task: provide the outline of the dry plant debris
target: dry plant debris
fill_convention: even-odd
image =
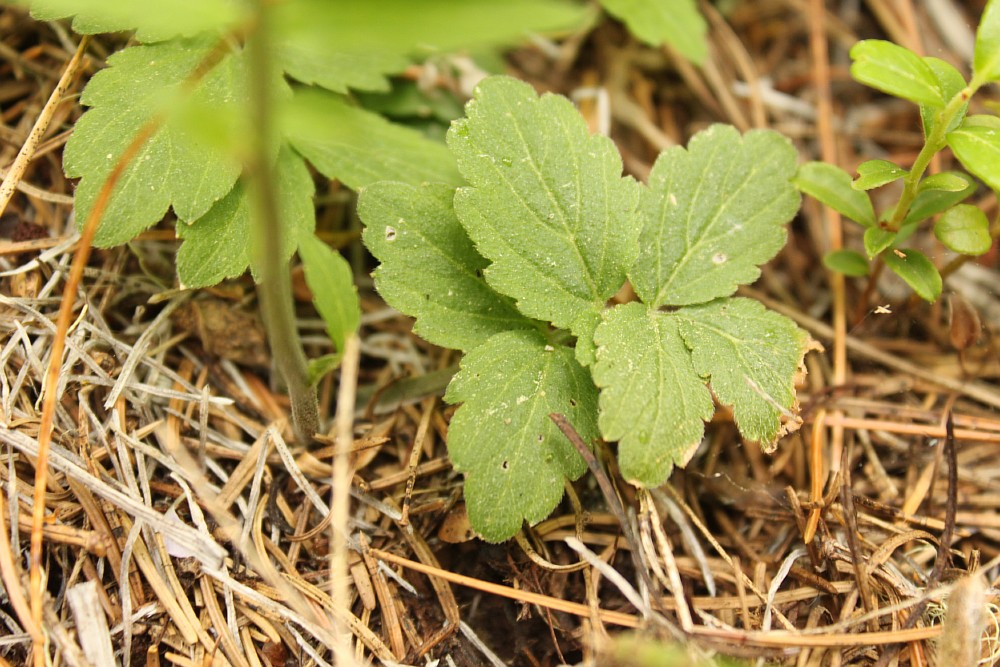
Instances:
[[[556,665],[689,664],[717,653],[795,665],[991,663],[1000,655],[1000,609],[995,605],[1000,549],[1000,362],[997,351],[1000,314],[996,252],[973,264],[949,264],[950,308],[917,303],[888,278],[869,285],[828,277],[817,260],[827,248],[854,243],[829,215],[807,204],[782,255],[767,268],[753,295],[796,320],[827,348],[809,357],[810,372],[800,392],[805,425],[769,456],[739,442],[730,418],[717,417],[698,456],[658,491],[636,493],[609,476],[588,476],[569,488],[562,510],[503,546],[475,540],[463,515],[461,482],[444,456],[450,410],[437,399],[454,369],[451,356],[410,336],[408,322],[384,306],[362,278],[365,311],[353,426],[349,605],[334,603],[329,561],[333,432],[310,450],[294,443],[281,390],[272,385],[247,283],[240,281],[197,295],[172,289],[174,236],[167,224],[125,248],[95,252],[84,275],[63,362],[44,511],[44,627],[55,664],[112,665],[119,650],[134,664],[333,665],[336,627],[348,631],[356,651],[336,664]],[[565,43],[511,53],[511,70],[542,89],[573,93],[595,128],[610,128],[631,173],[645,178],[655,153],[714,121],[776,129],[795,139],[803,159],[820,157],[851,170],[861,159],[882,156],[905,164],[919,143],[917,112],[866,92],[846,76],[846,51],[858,38],[885,37],[961,64],[982,2],[871,0],[853,11],[811,0],[732,3],[726,17],[707,2],[712,56],[700,70],[667,53],[640,47],[613,21]],[[58,156],[76,114],[77,79],[54,112],[0,225],[0,665],[25,664],[36,628],[26,626],[27,558],[41,393],[67,268],[76,246],[69,184]],[[34,24],[19,9],[0,9],[0,166],[11,166],[78,44],[62,27]],[[303,305],[300,326],[316,353],[326,352],[316,317]],[[92,74],[113,44],[95,39],[82,66]],[[332,380],[321,388],[328,420],[337,408]],[[333,190],[325,220],[342,215]],[[673,663],[663,643],[685,640]],[[986,194],[979,204],[995,216],[997,201]]]

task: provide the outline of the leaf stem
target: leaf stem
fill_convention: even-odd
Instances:
[[[319,413],[316,392],[308,383],[307,365],[297,328],[288,265],[282,258],[283,230],[271,166],[270,151],[275,133],[271,85],[274,77],[269,25],[270,1],[256,0],[257,23],[246,45],[250,67],[251,112],[255,130],[247,166],[247,171],[257,202],[256,215],[252,216],[253,250],[260,277],[257,287],[261,313],[276,367],[286,386],[291,404],[293,426],[297,440],[306,445],[319,429]]]
[[[884,229],[895,232],[899,230],[903,223],[911,205],[918,192],[920,181],[932,159],[946,145],[948,128],[955,117],[980,85],[974,78],[971,83],[955,95],[935,116],[934,125],[908,174],[903,178],[904,188],[890,220],[883,225]]]

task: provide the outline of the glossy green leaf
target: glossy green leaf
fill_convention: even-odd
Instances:
[[[846,217],[867,227],[871,227],[876,224],[874,209],[867,193],[853,188],[850,174],[834,165],[816,161],[806,163],[800,166],[792,182],[800,191],[807,194]]]
[[[869,190],[877,188],[904,177],[909,172],[888,160],[874,159],[861,163],[857,168],[858,177],[852,183],[852,187],[856,190]]]
[[[794,383],[808,346],[809,336],[788,318],[765,308],[758,301],[742,298],[720,300],[679,310],[672,315],[677,318],[680,331],[691,353],[693,364],[698,373],[709,380],[712,391],[721,403],[733,406],[735,420],[740,433],[749,440],[758,443],[767,451],[773,450],[778,437],[783,434],[782,415],[790,413],[795,405]]]
[[[363,189],[359,197],[358,212],[366,227],[363,235],[364,243],[381,264],[374,274],[376,288],[388,304],[417,319],[413,330],[428,341],[448,348],[470,350],[480,345],[493,335],[507,330],[532,328],[537,325],[519,313],[509,298],[497,294],[486,283],[481,274],[489,264],[475,249],[455,215],[452,206],[453,188],[441,185],[411,186],[403,183],[381,182]]]
[[[631,303],[609,310],[594,335],[599,349],[593,371],[594,382],[601,388],[599,426],[606,440],[619,441],[618,460],[623,476],[631,482],[654,488],[665,481],[674,465],[685,465],[701,441],[705,423],[715,411],[711,395],[692,364],[690,351],[684,346],[675,317],[638,303]]]
[[[1000,80],[1000,4],[995,0],[989,0],[980,18],[975,45],[973,62],[975,78],[985,81],[991,81]]]
[[[606,301],[620,289],[638,252],[637,183],[621,176],[622,163],[614,144],[606,137],[590,134],[582,117],[566,98],[553,95],[538,96],[528,84],[504,76],[484,79],[466,109],[467,118],[453,124],[447,140],[470,187],[458,189],[454,205],[459,218],[481,254],[493,263],[484,273],[491,287],[515,299],[521,313],[569,330],[582,339],[592,338],[594,324]]]
[[[866,229],[863,238],[864,248],[870,260],[880,254],[886,249],[890,247],[897,239],[897,233],[877,226]]]
[[[707,24],[698,10],[696,0],[674,0],[670,2],[664,2],[660,0],[600,0],[605,9],[611,14],[625,23],[631,33],[644,42],[652,46],[660,46],[665,43],[670,45],[686,58],[698,64],[703,64],[708,55],[707,40]]]
[[[313,303],[325,324],[327,333],[333,342],[338,353],[343,353],[345,342],[349,336],[358,330],[360,323],[360,306],[351,266],[341,254],[335,251],[314,235],[308,235],[300,240],[298,252],[303,264],[304,276],[313,298]]]
[[[915,250],[907,249],[903,250],[894,250],[883,255],[886,266],[901,278],[922,298],[930,302],[934,301],[940,296],[942,288],[942,278],[933,263],[923,254]]]
[[[994,190],[1000,190],[1000,118],[994,116],[976,115],[967,117],[958,128],[947,135],[948,142],[956,156],[967,170],[979,178]]]
[[[908,226],[919,222],[950,208],[973,194],[977,189],[977,185],[973,179],[964,173],[953,171],[937,173],[924,179],[919,184],[918,193],[914,199],[904,220],[903,227]]]
[[[565,479],[576,479],[587,469],[584,460],[549,418],[550,413],[563,413],[588,445],[599,436],[596,421],[598,395],[587,371],[577,363],[571,348],[550,345],[539,332],[515,331],[498,334],[463,357],[460,371],[450,383],[445,399],[453,403],[462,402],[449,425],[448,452],[456,469],[465,473],[465,498],[471,524],[487,541],[498,542],[513,536],[525,521],[532,524],[546,517],[562,499]]]
[[[942,97],[946,102],[956,96],[968,85],[961,73],[949,63],[938,58],[930,57],[923,57],[924,62],[930,67],[938,81],[942,91]],[[925,136],[929,135],[936,123],[937,114],[942,111],[941,107],[921,105],[920,110]],[[945,132],[953,130],[960,124],[965,115],[968,105],[967,101],[951,119]]]
[[[993,240],[990,234],[990,227],[989,222],[984,212],[976,206],[960,204],[942,214],[934,227],[935,235],[941,243],[951,250],[960,254],[976,256],[984,254],[992,248]]]
[[[424,182],[438,182],[454,184],[461,182],[453,158],[445,146],[428,139],[415,130],[391,123],[382,117],[352,105],[343,97],[315,89],[298,90],[286,110],[282,123],[283,131],[295,148],[326,176],[337,179],[354,189],[382,180],[392,180],[417,185]]]
[[[174,41],[153,45],[128,48],[108,58],[109,67],[94,76],[86,88],[80,103],[91,108],[79,120],[64,152],[64,169],[69,177],[82,177],[76,192],[77,219],[82,224],[112,168],[146,123],[160,114],[179,93],[181,83],[206,56],[212,45],[205,41]],[[95,243],[101,247],[124,243],[163,218],[170,206],[182,221],[193,221],[203,215],[231,190],[242,168],[238,160],[196,140],[180,119],[169,117],[130,161],[104,213]],[[229,55],[206,76],[192,97],[205,104],[225,107],[246,100],[246,69],[241,56]]]
[[[179,280],[182,286],[188,288],[209,287],[225,279],[242,275],[252,263],[251,226],[256,205],[242,180],[203,216],[192,222],[177,221],[176,233],[184,242],[179,249],[176,261]],[[299,156],[286,147],[279,154],[275,171],[279,209],[284,231],[283,239],[282,258],[287,260],[295,252],[300,240],[311,236],[315,225],[315,214],[312,200],[314,186],[307,167]]]
[[[852,59],[851,74],[857,81],[892,95],[924,105],[939,107],[944,105],[943,90],[932,68],[912,51],[888,41],[880,40],[863,40],[854,45],[849,53]]]
[[[868,260],[861,254],[855,251],[843,249],[828,252],[823,258],[823,262],[826,267],[830,269],[851,277],[860,277],[868,275],[870,269]]]
[[[691,138],[687,149],[675,147],[663,152],[655,163],[641,201],[643,229],[639,244],[641,251],[628,276],[643,302],[654,306],[696,304],[733,293],[739,284],[752,282],[760,275],[758,266],[772,258],[785,243],[785,226],[798,210],[800,198],[791,181],[796,169],[796,153],[788,140],[772,131],[752,131],[743,136],[732,126],[715,125]]]
[[[247,10],[244,5],[228,0],[29,0],[33,18],[43,21],[51,21],[74,17],[71,24],[74,31],[80,34],[92,34],[136,30],[136,38],[141,42],[156,42],[179,36],[191,37],[206,31],[221,33],[246,20]]]

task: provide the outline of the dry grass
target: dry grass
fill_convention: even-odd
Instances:
[[[996,255],[962,266],[928,238],[917,238],[950,274],[951,307],[918,303],[887,277],[870,283],[830,279],[818,261],[825,249],[858,243],[856,232],[809,202],[790,230],[790,244],[749,293],[793,318],[826,348],[807,357],[810,372],[799,392],[804,426],[769,457],[741,442],[723,410],[698,455],[663,488],[645,493],[618,482],[610,498],[590,475],[570,486],[558,513],[505,545],[489,545],[473,538],[461,507],[462,478],[449,468],[445,447],[450,409],[438,399],[457,359],[411,336],[408,321],[383,305],[361,277],[364,314],[357,370],[320,388],[331,433],[309,448],[293,441],[285,398],[273,385],[248,282],[238,281],[197,294],[172,290],[175,241],[168,227],[149,232],[130,247],[94,252],[76,296],[62,364],[43,505],[32,499],[45,372],[55,341],[55,319],[76,245],[59,153],[76,115],[77,81],[52,116],[0,227],[0,665],[28,663],[36,624],[31,620],[27,556],[34,508],[43,509],[43,624],[52,664],[111,665],[118,650],[136,664],[333,665],[338,627],[349,633],[353,653],[335,662],[478,665],[637,664],[662,640],[687,642],[674,665],[720,653],[799,665],[928,664],[934,654],[955,667],[998,655],[1000,611],[993,605],[1000,550],[1000,407]],[[740,2],[725,19],[705,3],[712,26],[712,61],[702,70],[634,43],[612,22],[552,48],[512,53],[512,69],[544,90],[598,90],[580,106],[595,127],[609,127],[630,172],[644,178],[658,151],[714,121],[776,128],[795,140],[804,159],[824,158],[850,170],[863,158],[913,159],[921,139],[916,110],[865,91],[846,76],[846,51],[857,38],[886,37],[961,64],[969,35],[931,12],[949,6],[973,24],[983,3],[869,1],[858,15],[825,13],[817,1]],[[11,165],[76,47],[75,37],[7,9],[0,11],[0,165]],[[331,575],[329,526],[337,386],[358,386],[352,431],[348,604],[337,604]],[[313,355],[329,351],[305,300],[300,325]],[[91,74],[113,45],[96,39],[83,66]],[[343,206],[327,204],[320,217],[327,226],[343,219]],[[985,194],[978,203],[995,216],[996,198]],[[357,252],[359,276],[371,269]],[[353,238],[334,225],[333,238]],[[638,644],[622,632],[638,629]]]

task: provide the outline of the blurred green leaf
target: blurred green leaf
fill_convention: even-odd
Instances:
[[[960,204],[942,214],[934,227],[935,235],[941,243],[951,250],[960,254],[973,256],[985,254],[992,246],[993,240],[990,235],[989,222],[984,212],[976,206]]]
[[[848,218],[866,227],[873,227],[876,223],[874,210],[868,194],[853,188],[850,174],[834,165],[815,161],[802,164],[792,181],[800,191],[813,197]]]
[[[856,251],[844,249],[829,252],[824,256],[823,261],[825,266],[830,269],[851,277],[861,277],[869,274],[869,261],[862,255]]]
[[[345,93],[350,89],[377,91],[384,91],[390,88],[387,76],[403,71],[411,61],[401,54],[374,51],[365,53],[349,53],[337,52],[332,44],[321,50],[305,47],[292,41],[285,41],[276,46],[276,57],[281,68],[291,77],[305,84],[315,84],[339,93]]]
[[[661,0],[600,0],[606,11],[624,22],[632,34],[649,45],[658,47],[665,43],[670,45],[686,58],[700,65],[706,60],[708,53],[706,35],[708,25],[698,10],[696,0],[672,0],[668,2]]]
[[[31,14],[40,21],[52,21],[72,17],[72,29],[79,34],[92,34],[136,30],[136,39],[146,43],[162,41],[178,36],[191,37],[203,32],[221,33],[246,20],[248,15],[248,5],[230,0],[30,0]]]
[[[857,190],[869,190],[880,187],[905,176],[908,171],[889,161],[880,159],[874,159],[863,162],[857,167],[858,177],[852,183],[852,187]]]
[[[947,140],[956,156],[967,170],[979,178],[994,190],[1000,190],[1000,117],[985,115],[973,115],[965,118],[961,125],[947,135]]]
[[[343,257],[314,235],[306,235],[300,240],[298,252],[303,264],[305,280],[312,294],[315,307],[326,325],[327,332],[333,342],[338,353],[343,353],[346,339],[358,329],[360,322],[360,305],[350,265]]]
[[[297,90],[283,118],[283,131],[295,148],[326,176],[338,179],[353,190],[380,180],[392,180],[417,185],[424,182],[461,183],[454,159],[445,146],[427,139],[417,131],[391,123],[379,115],[352,105],[343,97],[317,89]]]
[[[896,238],[897,234],[891,231],[885,230],[878,226],[874,226],[865,230],[863,239],[865,249],[869,259],[873,258],[881,253],[887,248],[892,245]]]
[[[880,40],[863,40],[854,45],[850,52],[853,62],[851,66],[851,74],[857,81],[887,93],[916,103],[933,107],[941,107],[944,103],[943,93],[937,77],[931,67],[912,51],[888,41]]]
[[[913,249],[895,250],[882,255],[886,266],[901,278],[922,298],[930,302],[934,301],[940,296],[942,289],[942,278],[934,265],[926,256]]]
[[[938,81],[942,91],[942,97],[946,102],[956,96],[966,87],[967,83],[961,73],[949,63],[938,58],[924,56],[923,61],[930,67]],[[942,109],[935,106],[921,105],[920,109],[924,132],[925,136],[929,136],[934,127],[937,113]],[[968,105],[967,101],[950,121],[946,132],[953,130],[964,118]]]
[[[989,0],[981,16],[977,33],[974,52],[974,77],[988,81],[1000,80],[1000,4],[995,0]]]

